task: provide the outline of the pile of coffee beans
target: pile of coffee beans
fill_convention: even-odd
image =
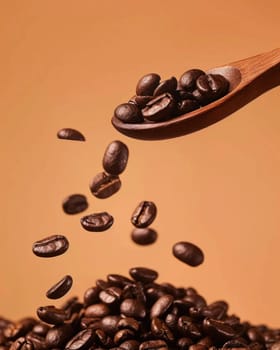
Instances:
[[[86,290],[82,302],[74,296],[59,308],[52,306],[45,306],[37,308],[37,313],[39,320],[34,318],[24,318],[15,322],[0,317],[0,350],[45,350],[50,349],[81,350],[107,349],[116,350],[228,350],[280,350],[280,329],[271,329],[263,325],[255,326],[248,322],[241,322],[238,316],[228,313],[228,304],[224,301],[209,303],[194,288],[176,287],[169,283],[160,283],[156,281],[158,273],[151,269],[143,267],[136,267],[129,270],[130,278],[116,274],[109,274],[106,280],[97,280],[95,284]]]
[[[114,112],[114,116],[125,123],[161,122],[185,114],[208,104],[222,97],[228,93],[229,89],[229,82],[225,77],[219,74],[207,74],[203,71],[199,69],[192,69],[183,73],[178,82],[175,77],[161,81],[161,77],[155,73],[151,73],[143,76],[138,82],[136,88],[136,95],[131,98],[128,103],[124,103],[117,106]]]

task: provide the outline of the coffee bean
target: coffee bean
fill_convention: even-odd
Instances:
[[[62,235],[53,235],[48,237],[47,237],[34,243],[32,249],[34,254],[40,257],[52,257],[60,255],[66,252],[69,246],[69,243],[66,237]]]
[[[162,121],[169,119],[173,116],[176,110],[176,104],[175,100],[172,95],[168,93],[164,93],[164,94],[158,96],[154,98],[147,103],[146,107],[142,109],[142,114],[145,119],[155,122]]]
[[[85,141],[85,139],[84,135],[80,132],[74,129],[68,128],[64,128],[60,130],[59,130],[57,134],[57,137],[60,139],[70,140],[77,141]]]
[[[128,298],[123,301],[120,306],[120,311],[124,316],[136,318],[136,319],[140,318],[144,318],[146,315],[146,311],[145,307],[142,303],[137,300]]]
[[[168,350],[168,347],[165,341],[161,340],[151,340],[144,342],[140,344],[139,350]]]
[[[114,111],[114,116],[118,119],[126,123],[140,123],[144,120],[140,109],[137,105],[130,103],[123,103],[116,107]]]
[[[137,105],[140,109],[144,108],[149,101],[154,97],[152,96],[140,96],[136,95],[132,97],[128,102],[129,103],[133,103]]]
[[[152,96],[155,89],[159,84],[160,80],[161,79],[159,75],[155,73],[151,73],[143,76],[138,82],[136,88],[136,94],[142,96]]]
[[[133,213],[131,219],[132,224],[136,227],[139,228],[144,228],[150,225],[154,220],[157,214],[157,208],[155,204],[153,202],[149,201],[142,201],[137,207]]]
[[[121,287],[121,288],[127,285],[129,285],[133,283],[133,281],[126,277],[118,274],[109,274],[107,277],[107,279],[110,285],[114,286]]]
[[[101,319],[101,327],[105,332],[111,336],[115,334],[118,329],[118,327],[117,326],[120,320],[120,316],[118,315],[109,315],[111,316],[106,316]]]
[[[117,327],[119,330],[124,329],[129,329],[136,333],[139,331],[140,327],[140,326],[139,322],[135,319],[131,317],[125,317],[120,319],[117,325]]]
[[[31,332],[26,335],[26,340],[32,343],[34,350],[45,350],[46,346],[45,338]]]
[[[157,232],[151,228],[147,227],[149,228],[136,228],[132,231],[131,235],[131,239],[132,239],[134,243],[141,245],[149,245],[153,243],[157,240]]]
[[[109,174],[114,175],[118,175],[122,173],[125,169],[127,165],[129,153],[128,147],[122,142],[120,141],[112,141],[107,147],[104,154],[103,159],[103,167],[105,171]]]
[[[162,339],[168,342],[172,342],[174,340],[174,336],[171,331],[168,327],[164,321],[156,317],[153,317],[151,321],[151,330],[154,336],[158,338]]]
[[[65,213],[70,215],[75,214],[82,212],[88,208],[88,204],[86,196],[85,196],[81,194],[74,194],[69,196],[63,201],[63,202],[62,206]]]
[[[220,321],[208,318],[205,318],[203,322],[203,329],[207,335],[208,334],[218,345],[225,343],[226,341],[231,339],[237,336],[237,334],[231,326],[222,321]]]
[[[99,232],[104,231],[110,228],[113,224],[114,220],[112,216],[106,212],[99,212],[101,213],[97,213],[85,216],[80,220],[81,222],[82,227],[88,231],[95,232]]]
[[[107,174],[105,172],[101,172],[96,175],[93,179],[90,185],[90,189],[93,195],[98,198],[103,199],[107,198],[118,192],[121,187],[121,181],[119,177],[120,176]]]
[[[139,348],[139,341],[132,339],[131,340],[127,340],[120,344],[119,345],[120,349],[127,350],[138,350]]]
[[[68,324],[62,324],[64,325],[55,326],[50,329],[47,334],[45,339],[47,348],[55,348],[55,347],[59,348],[63,348],[66,343],[72,338],[74,334],[74,330],[72,326]]]
[[[84,294],[84,303],[85,307],[89,306],[90,305],[98,302],[99,298],[99,296],[100,288],[99,288],[96,286],[95,286],[87,289]]]
[[[204,74],[206,75],[201,75],[196,81],[196,83],[197,89],[200,94],[200,101],[202,104],[206,104],[215,100],[223,96],[228,92],[229,84],[229,83],[226,78],[225,79],[222,75],[214,74]],[[197,97],[199,96],[197,93]]]
[[[194,110],[199,108],[200,106],[198,102],[198,101],[191,99],[187,99],[178,103],[177,108],[177,114],[180,115],[188,113]]]
[[[34,350],[34,346],[33,346],[32,342],[31,342],[24,337],[20,337],[10,346],[10,350]]]
[[[174,94],[177,88],[177,80],[175,77],[171,77],[170,79],[162,81],[156,88],[154,91],[153,95],[156,96],[163,95],[161,94],[167,93]]]
[[[195,245],[191,243],[187,242],[177,242],[173,247],[173,254],[176,258],[189,265],[194,267],[199,265],[203,262],[204,258],[204,255],[201,249]]]
[[[99,317],[99,318],[107,316],[110,314],[110,307],[103,303],[98,303],[89,306],[85,309],[84,316],[87,317]]]
[[[66,294],[71,288],[73,283],[73,280],[71,276],[70,275],[66,275],[58,282],[46,292],[46,296],[50,299],[56,299],[60,298]]]
[[[111,305],[114,304],[120,300],[122,294],[122,290],[120,288],[116,287],[110,287],[106,289],[101,291],[99,294],[99,298],[103,303]]]
[[[150,316],[151,318],[156,317],[160,317],[166,313],[173,303],[174,297],[171,295],[166,294],[166,295],[161,296],[153,305],[151,308],[150,312]]]
[[[33,318],[29,318],[27,317],[15,323],[11,323],[6,326],[3,333],[6,338],[13,341],[20,337],[25,336],[28,332],[32,330],[36,322]]]
[[[37,310],[37,315],[42,321],[47,323],[50,324],[57,325],[61,324],[66,320],[68,319],[68,316],[65,310],[59,309],[54,306],[46,306],[44,307],[39,307]]]
[[[113,339],[115,344],[118,345],[127,340],[132,339],[135,337],[135,334],[133,330],[129,329],[122,329],[118,331],[117,331]]]
[[[36,324],[35,324],[32,330],[32,334],[33,333],[40,336],[45,337],[50,328],[50,326],[46,324],[42,323],[38,323]]]
[[[78,333],[66,344],[65,349],[66,350],[85,350],[89,348],[93,341],[95,335],[94,330],[89,328],[90,329],[83,330]]]
[[[183,338],[179,338],[177,342],[177,347],[178,345],[179,350],[188,350],[190,345],[194,344],[193,343],[192,339],[191,339],[187,337],[181,337]]]
[[[196,81],[200,76],[205,74],[202,70],[198,69],[192,69],[183,73],[179,80],[179,84],[181,88],[187,91],[193,91],[196,87]]]
[[[129,271],[129,273],[134,280],[139,281],[143,283],[147,283],[152,282],[157,279],[158,275],[158,273],[154,270],[146,268],[141,267],[137,267],[135,268],[131,268]]]

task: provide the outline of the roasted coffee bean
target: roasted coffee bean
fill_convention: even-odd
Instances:
[[[128,123],[140,123],[144,121],[140,108],[136,104],[128,103],[123,103],[116,107],[114,111],[114,115],[115,117],[123,122]]]
[[[192,69],[183,73],[179,80],[179,87],[187,91],[193,91],[196,87],[196,81],[198,77],[205,74],[202,70],[198,69]]]
[[[26,335],[26,340],[31,342],[34,348],[34,350],[45,350],[46,346],[45,338],[31,332]]]
[[[178,103],[177,108],[177,114],[180,115],[191,112],[192,111],[199,108],[200,106],[198,102],[198,101],[191,99],[187,99]]]
[[[255,327],[250,327],[247,331],[247,335],[250,341],[253,342],[258,342],[263,343],[264,339],[262,333]]]
[[[155,73],[149,73],[151,74],[144,75],[138,82],[136,88],[136,94],[142,96],[152,96],[156,87],[159,85],[161,79],[159,75]]]
[[[170,79],[162,81],[156,88],[154,91],[153,95],[156,96],[163,95],[161,94],[167,93],[174,94],[177,88],[177,80],[175,77],[171,77]]]
[[[90,305],[98,302],[99,298],[100,287],[99,289],[97,286],[94,286],[87,289],[84,294],[84,303],[85,307],[89,306]]]
[[[122,294],[122,290],[120,288],[116,287],[110,287],[106,289],[101,291],[99,294],[99,299],[104,303],[110,305],[114,304],[120,300]]]
[[[85,141],[85,139],[84,135],[80,132],[74,129],[68,128],[63,128],[57,132],[57,137],[60,139],[70,140],[77,141]]]
[[[127,102],[131,103],[135,103],[140,109],[144,108],[149,101],[154,97],[152,96],[140,96],[136,95],[134,96]]]
[[[101,327],[105,332],[111,336],[115,334],[118,329],[118,324],[120,320],[121,319],[119,315],[109,315],[111,316],[106,316],[101,319]]]
[[[19,338],[13,342],[11,346],[10,345],[10,350],[34,350],[34,347],[31,341],[27,340],[25,337],[21,337]]]
[[[142,267],[141,267],[130,268],[129,273],[130,275],[134,280],[139,281],[143,283],[147,283],[155,281],[157,279],[158,275],[157,271],[150,269]]]
[[[96,285],[100,290],[104,290],[110,287],[111,285],[112,284],[107,281],[101,280],[103,279],[99,279],[97,280],[96,281]]]
[[[178,345],[179,350],[188,350],[190,345],[194,344],[193,343],[192,339],[191,339],[187,337],[181,337],[183,338],[179,338],[177,342],[177,347]]]
[[[118,192],[121,187],[121,181],[119,177],[120,176],[107,174],[104,172],[100,172],[102,173],[99,173],[95,176],[90,184],[90,188],[91,192],[94,196],[98,198],[103,199],[107,198]]]
[[[165,341],[163,340],[151,340],[144,342],[140,344],[139,350],[168,350],[168,347]]]
[[[81,194],[74,194],[69,196],[63,201],[63,202],[62,206],[65,213],[71,215],[79,213],[85,211],[88,207],[87,197]]]
[[[174,116],[174,114],[176,111],[176,104],[175,100],[172,95],[168,93],[164,93],[164,94],[158,96],[149,101],[146,106],[142,110],[142,114],[145,119],[151,121],[155,122],[162,121],[169,119]]]
[[[54,306],[46,306],[44,307],[39,307],[37,310],[37,316],[44,322],[49,323],[47,324],[57,325],[61,324],[68,319],[68,316],[65,310],[59,309]]]
[[[55,326],[50,329],[47,334],[45,339],[46,345],[49,348],[55,348],[55,347],[59,348],[63,348],[66,343],[72,338],[74,334],[74,330],[72,326],[68,324],[62,324],[64,325]]]
[[[132,241],[137,244],[142,245],[149,245],[154,243],[157,239],[157,233],[154,229],[147,227],[149,228],[136,228],[132,231],[131,236]]]
[[[120,348],[124,350],[138,350],[139,348],[139,343],[140,345],[139,341],[132,339],[131,340],[127,340],[120,344],[119,345]]]
[[[165,314],[171,306],[174,300],[174,297],[171,295],[166,294],[166,295],[161,296],[153,305],[151,308],[150,312],[150,316],[151,318],[156,317],[160,317]]]
[[[118,274],[109,274],[107,277],[107,279],[110,284],[111,285],[119,287],[121,287],[121,288],[127,285],[129,285],[133,283],[133,281],[126,277]]]
[[[208,335],[219,345],[225,343],[226,341],[231,339],[237,336],[237,335],[233,328],[229,325],[222,321],[220,321],[208,318],[205,318],[203,322],[203,329],[207,335]]]
[[[217,301],[203,308],[202,313],[203,316],[206,317],[215,318],[213,319],[219,320],[223,319],[226,314],[228,309],[228,305],[226,302],[222,301]]]
[[[114,175],[118,175],[122,173],[125,169],[127,165],[129,153],[128,147],[122,142],[117,140],[112,142],[107,146],[103,158],[103,167],[105,171],[109,174]]]
[[[9,324],[4,328],[4,332],[3,333],[6,338],[13,341],[20,337],[24,336],[30,331],[31,331],[36,323],[36,320],[32,318],[22,318],[19,322]]]
[[[140,318],[144,318],[146,315],[146,309],[144,305],[139,301],[134,299],[129,299],[130,298],[123,300],[123,301],[120,306],[120,312],[125,316],[134,318],[138,319]]]
[[[192,344],[194,345],[190,345],[189,350],[208,350],[208,347],[202,344]]]
[[[70,275],[66,275],[58,282],[53,286],[46,292],[46,296],[50,299],[56,299],[60,298],[66,294],[71,288],[73,283],[73,280],[71,276]]]
[[[211,337],[207,336],[203,338],[198,341],[198,344],[201,344],[207,347],[208,348],[212,346],[213,345],[213,341],[212,341]]]
[[[33,333],[42,337],[45,337],[50,328],[50,326],[46,324],[42,323],[37,323],[37,325],[36,323],[32,329],[32,333]]]
[[[113,224],[114,220],[112,216],[106,212],[99,212],[101,213],[97,213],[85,216],[80,220],[82,227],[88,231],[95,232],[99,232],[104,231],[110,228]]]
[[[110,313],[110,309],[106,304],[102,303],[97,303],[99,304],[94,304],[89,306],[85,309],[84,316],[87,317],[99,317],[101,318],[109,315]]]
[[[97,330],[96,329],[102,328],[101,319],[100,317],[82,317],[80,320],[80,327],[81,329],[85,329],[89,328]]]
[[[95,335],[94,330],[89,328],[90,329],[83,330],[78,333],[66,344],[65,349],[66,350],[85,350],[89,348],[93,341]]]
[[[168,327],[164,321],[156,317],[153,317],[151,321],[151,330],[154,336],[160,339],[162,339],[168,342],[172,342],[174,340],[174,336],[171,331]]]
[[[135,335],[134,331],[133,331],[129,329],[124,329],[117,331],[113,339],[115,344],[118,345],[127,340],[132,339],[136,336]]]
[[[200,95],[197,93],[193,94],[199,102],[203,105],[204,105],[222,97],[223,96],[228,92],[229,87],[229,83],[226,78],[225,79],[222,75],[214,74],[206,74],[199,77],[196,82],[197,89],[200,94]]]
[[[180,316],[178,320],[178,329],[181,335],[182,334],[183,336],[187,336],[191,338],[192,339],[197,339],[201,337],[202,335],[199,325],[193,322],[192,318],[187,316]]]
[[[189,265],[194,267],[199,265],[203,262],[204,258],[204,255],[201,249],[195,245],[191,243],[187,242],[177,242],[173,247],[173,254],[176,258]]]
[[[95,339],[96,343],[102,345],[100,346],[109,347],[113,346],[113,342],[109,336],[101,329],[96,329],[95,332]]]
[[[119,330],[124,329],[129,329],[136,333],[139,331],[140,326],[139,322],[135,319],[131,317],[125,317],[120,319],[117,325],[117,327]]]
[[[148,226],[153,222],[156,217],[157,213],[157,208],[154,202],[148,201],[143,201],[139,203],[139,204],[132,214],[131,221],[134,226],[138,228],[144,228]]]
[[[69,246],[69,243],[66,237],[62,235],[53,235],[48,237],[47,237],[34,243],[32,249],[34,254],[40,257],[52,257],[60,255],[66,252]]]

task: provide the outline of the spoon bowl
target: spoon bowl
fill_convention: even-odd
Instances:
[[[145,122],[137,124],[133,124],[125,123],[113,116],[112,121],[113,126],[120,132],[130,137],[145,140],[156,140],[167,139],[182,136],[200,130],[213,124],[228,116],[268,90],[280,85],[280,48],[270,51],[270,52],[251,57],[219,67],[208,70],[207,73],[223,75],[229,82],[229,92],[223,97],[211,103],[196,110],[163,122]]]

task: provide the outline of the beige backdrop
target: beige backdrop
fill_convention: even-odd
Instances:
[[[279,18],[280,5],[278,0],[195,1],[179,0],[173,2],[160,0],[125,1],[69,0],[8,0],[1,3],[0,26],[1,63],[0,90],[1,146],[1,198],[0,202],[1,228],[1,255],[0,314],[13,319],[35,314],[37,306],[54,304],[45,297],[46,290],[65,274],[73,274],[74,285],[70,294],[82,296],[85,289],[109,273],[127,274],[129,268],[135,266],[149,266],[160,271],[160,281],[168,281],[181,286],[194,286],[210,301],[225,299],[230,302],[230,312],[254,323],[266,323],[275,327],[280,325],[279,232],[280,183],[279,88],[270,91],[222,122],[189,136],[166,141],[150,142],[130,139],[118,133],[109,122],[115,106],[127,100],[134,92],[136,82],[144,73],[157,72],[164,78],[178,76],[186,70],[195,67],[205,69],[271,50],[279,46],[280,23]],[[129,165],[122,176],[123,186],[120,192],[107,200],[99,200],[91,196],[87,185],[92,177],[102,169],[101,162],[104,150],[108,143],[116,139],[124,141],[130,149]],[[79,215],[69,217],[62,212],[61,201],[67,195],[75,192],[88,194],[90,205],[87,213],[108,210],[115,218],[115,226],[103,233],[89,233],[80,228]],[[147,248],[136,246],[130,240],[130,214],[140,200],[154,200],[158,206],[158,216],[153,226],[160,233],[157,243]],[[71,244],[67,254],[51,259],[40,259],[32,254],[31,248],[34,241],[55,233],[66,234]],[[178,240],[188,240],[202,246],[206,256],[205,263],[197,268],[191,268],[172,258],[171,246]],[[84,132],[87,143],[61,141],[56,138],[56,131],[63,127],[74,127]],[[65,298],[54,303],[59,306]]]

